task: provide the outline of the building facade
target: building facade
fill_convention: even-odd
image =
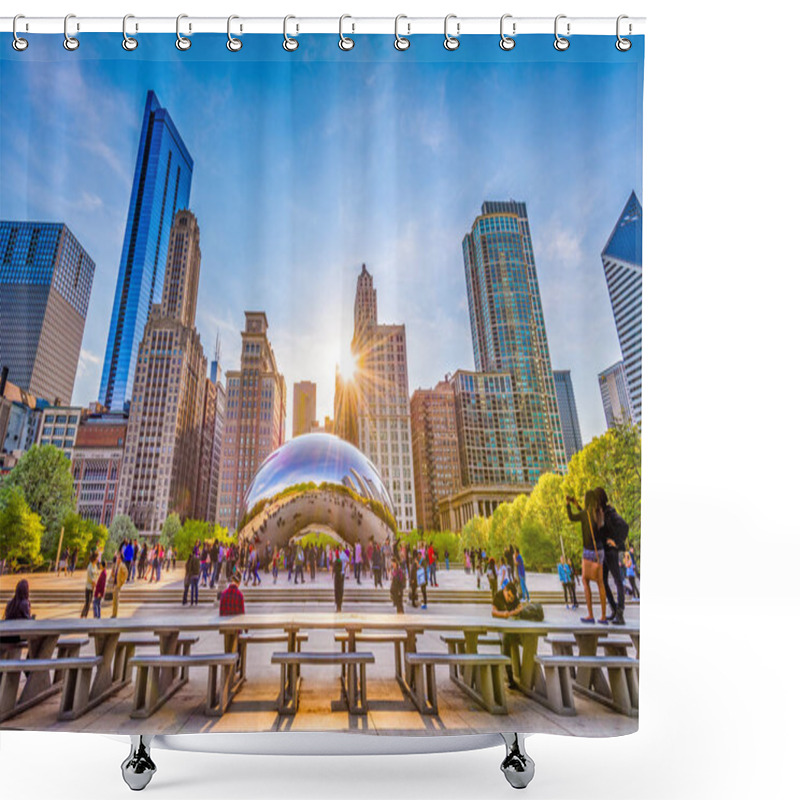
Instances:
[[[47,406],[47,402],[22,390],[8,380],[8,368],[4,366],[0,372],[0,478],[12,469],[24,453],[36,443],[39,431],[43,411]]]
[[[310,381],[294,382],[293,391],[293,409],[292,436],[296,437],[311,432],[316,422],[316,384]]]
[[[607,427],[611,428],[620,423],[632,420],[632,411],[624,365],[621,360],[599,374],[598,379]]]
[[[128,514],[144,535],[157,535],[169,513],[176,512],[183,520],[195,515],[201,454],[207,363],[198,333],[194,327],[194,314],[200,265],[199,228],[192,212],[182,211],[175,216],[169,241],[165,285],[171,289],[165,292],[162,303],[153,306],[138,352],[117,511]]]
[[[79,426],[72,456],[72,472],[78,513],[84,518],[106,526],[110,525],[116,513],[117,493],[124,453],[128,419],[122,414],[111,414],[102,413],[86,415]]]
[[[99,403],[110,410],[122,410],[131,397],[139,347],[152,306],[161,300],[171,228],[176,211],[189,207],[193,160],[167,110],[161,106],[154,92],[148,90],[145,106],[132,187],[99,394]]]
[[[571,459],[574,454],[581,450],[583,446],[576,402],[571,377],[570,370],[554,370],[553,374],[555,383],[558,408],[567,461]]]
[[[416,523],[408,380],[406,334],[404,325],[377,324],[377,296],[370,273],[363,264],[358,278],[354,314],[353,356],[357,366],[354,378],[357,413],[356,420],[358,447],[376,466],[391,496],[399,531],[411,531]]]
[[[219,361],[215,360],[211,366],[211,373],[205,382],[203,419],[201,433],[201,450],[195,518],[205,520],[213,524],[217,521],[217,512],[219,497],[220,469],[225,421],[225,390],[220,378]]]
[[[42,417],[37,440],[37,444],[44,445],[51,445],[61,450],[71,459],[76,442],[79,426],[84,415],[84,408],[71,406],[52,406],[43,410]]]
[[[636,195],[632,192],[602,252],[602,261],[619,341],[628,389],[631,417],[634,422],[641,422],[642,378],[642,208]]]
[[[286,386],[283,375],[279,372],[274,352],[267,336],[268,322],[265,312],[249,312],[245,313],[245,327],[241,334],[242,343],[240,369],[226,372],[226,409],[221,461],[220,493],[218,522],[232,532],[237,529],[244,507],[244,498],[250,482],[264,459],[285,442]]]
[[[22,390],[53,403],[69,403],[72,397],[95,267],[94,262],[66,225],[57,223],[0,221],[0,367],[9,367],[8,379]]]
[[[418,527],[424,530],[436,530],[440,528],[439,502],[459,491],[461,485],[454,391],[451,381],[447,379],[439,382],[433,389],[417,389],[412,396],[410,403],[412,448],[415,496]]]

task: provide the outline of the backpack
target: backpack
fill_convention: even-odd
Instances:
[[[609,507],[606,512],[605,519],[605,525],[610,537],[615,543],[617,548],[622,551],[625,547],[625,543],[628,535],[629,527],[627,523],[613,507]]]

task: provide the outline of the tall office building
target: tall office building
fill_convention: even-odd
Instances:
[[[244,496],[256,471],[265,458],[285,441],[286,387],[283,375],[279,373],[274,352],[267,337],[268,323],[265,312],[249,312],[245,313],[245,329],[241,332],[242,344],[240,370],[226,372],[226,411],[221,463],[220,495],[218,521],[232,532],[236,530],[243,510]]]
[[[0,478],[10,472],[24,453],[32,447],[36,442],[44,409],[48,406],[47,401],[41,398],[37,398],[8,381],[8,368],[3,366],[0,370]]]
[[[117,511],[128,514],[143,534],[156,535],[169,513],[176,512],[182,520],[195,515],[201,455],[207,362],[193,322],[200,265],[199,228],[194,214],[181,210],[174,218],[168,246],[164,296],[160,304],[154,304],[138,350]]]
[[[83,407],[67,406],[51,406],[43,410],[37,441],[38,445],[51,445],[61,450],[71,461],[76,441],[80,423],[85,415]]]
[[[310,381],[304,381],[293,384],[293,413],[292,436],[296,437],[311,432],[316,422],[316,384]]]
[[[432,389],[417,389],[412,396],[410,403],[413,464],[415,495],[418,527],[426,531],[438,529],[440,523],[438,509],[440,501],[458,491],[461,485],[455,413],[455,398],[453,386],[449,379],[442,380]]]
[[[642,208],[636,195],[632,192],[602,252],[602,261],[620,345],[627,383],[633,421],[641,423],[642,377]]]
[[[212,523],[216,523],[219,493],[221,454],[225,422],[225,390],[221,380],[221,372],[219,368],[219,351],[218,346],[216,356],[211,365],[210,376],[205,380],[204,391],[204,405],[201,435],[201,451],[195,512],[194,517]]]
[[[146,100],[125,232],[99,393],[99,402],[108,409],[121,410],[131,397],[138,350],[152,306],[161,300],[170,234],[174,216],[178,210],[188,208],[193,167],[193,160],[167,110],[161,106],[154,92],[148,91]]]
[[[570,370],[553,370],[558,408],[567,460],[571,459],[574,454],[581,450],[583,446],[576,404]]]
[[[340,438],[358,447],[358,400],[355,382],[351,379],[344,378],[337,364],[335,375],[334,414],[333,425],[333,432]]]
[[[59,223],[0,221],[0,367],[8,367],[8,380],[24,391],[52,402],[70,403],[77,369],[95,266],[93,261],[66,225]]]
[[[377,324],[377,296],[370,273],[363,264],[358,278],[354,314],[354,331],[352,350],[357,366],[353,381],[355,398],[358,447],[377,467],[393,501],[396,521],[400,530],[409,531],[415,527],[416,517],[411,441],[406,338],[404,325]]]
[[[611,428],[621,422],[632,420],[632,411],[624,365],[621,360],[599,374],[598,379],[607,426]]]

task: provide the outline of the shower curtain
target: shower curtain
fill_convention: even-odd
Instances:
[[[55,34],[31,36],[26,50],[0,47],[0,594],[6,617],[0,625],[0,727],[118,732],[188,732],[316,730],[425,735],[514,730],[597,736],[628,734],[638,726],[642,341],[642,144],[643,36],[621,50],[614,36],[575,36],[566,50],[540,34],[498,48],[498,36],[465,36],[453,50],[437,36],[352,35],[352,47],[331,35],[245,35],[239,48],[221,34],[196,34],[184,50],[170,34],[147,34],[130,50],[113,34],[80,34],[77,49]]]

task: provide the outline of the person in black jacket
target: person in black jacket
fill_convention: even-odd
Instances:
[[[628,525],[609,502],[607,494],[602,487],[597,487],[594,492],[603,513],[603,525],[598,534],[598,538],[602,541],[605,552],[605,556],[603,564],[603,581],[612,616],[610,624],[624,625],[625,590],[620,567],[620,552],[624,551],[628,532]],[[609,583],[609,574],[611,574],[617,590],[617,601],[615,602],[613,593]]]

